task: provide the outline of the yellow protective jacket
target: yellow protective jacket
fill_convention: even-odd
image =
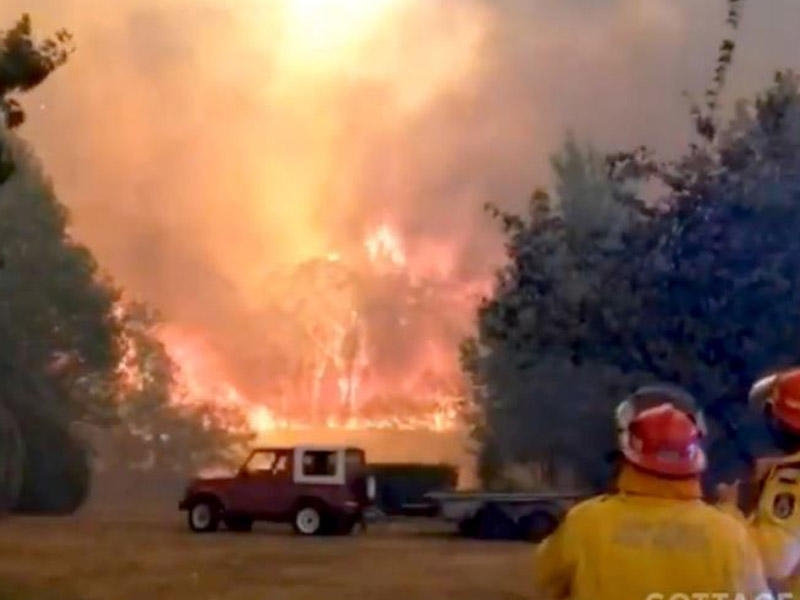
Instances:
[[[766,576],[777,590],[792,593],[794,598],[800,598],[800,453],[768,460],[768,467],[758,475],[761,489],[756,507],[751,515],[745,517],[734,504],[720,504],[722,509],[737,517],[745,524],[761,555]]]
[[[748,598],[770,597],[757,550],[741,521],[702,501],[699,481],[671,481],[650,476],[625,465],[620,474],[617,493],[596,497],[574,506],[556,531],[537,548],[534,567],[537,598],[583,600],[666,600],[676,594],[746,594]]]

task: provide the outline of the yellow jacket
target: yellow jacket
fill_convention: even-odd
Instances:
[[[573,507],[557,530],[537,548],[534,569],[537,598],[584,600],[665,600],[674,594],[745,593],[749,599],[769,593],[758,553],[743,524],[733,517],[702,501],[699,481],[671,481],[649,476],[626,465],[620,474],[617,493],[593,498]]]
[[[722,509],[738,518],[745,523],[761,555],[767,578],[775,582],[775,587],[783,591],[792,592],[795,598],[800,598],[800,452],[783,458],[769,459],[765,472],[758,475],[761,490],[756,508],[749,517],[745,517],[734,504],[720,504]]]

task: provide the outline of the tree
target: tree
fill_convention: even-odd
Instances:
[[[684,385],[698,396],[713,422],[711,478],[719,478],[743,468],[766,440],[763,429],[743,404],[749,384],[766,370],[798,362],[800,355],[800,244],[795,232],[800,223],[800,96],[797,76],[790,72],[776,74],[775,83],[751,102],[740,102],[727,125],[716,116],[717,100],[734,45],[728,40],[721,45],[719,65],[705,108],[692,110],[698,141],[678,160],[660,161],[646,148],[609,155],[605,174],[590,153],[576,153],[569,143],[555,164],[559,181],[556,199],[537,192],[526,218],[492,209],[507,231],[509,264],[499,273],[494,295],[480,306],[478,334],[463,345],[463,364],[472,382],[473,432],[481,443],[485,479],[510,461],[543,460],[557,452],[590,483],[599,482],[608,471],[600,458],[613,441],[607,429],[611,405],[634,385],[663,379]],[[575,203],[581,189],[591,189],[592,202]],[[644,183],[660,191],[654,198],[643,195]]]
[[[102,421],[111,415],[103,387],[95,382],[114,371],[119,359],[116,327],[112,312],[118,293],[111,284],[99,276],[97,264],[87,249],[73,240],[67,232],[67,212],[58,201],[29,150],[21,141],[6,133],[1,140],[15,163],[15,171],[0,188],[0,253],[6,261],[0,280],[0,364],[3,374],[0,384],[0,398],[16,418],[23,433],[26,461],[21,504],[25,507],[48,505],[32,483],[38,476],[39,466],[51,466],[68,455],[63,445],[53,441],[66,434],[71,423],[84,420]],[[82,481],[62,482],[66,487],[73,484],[85,490],[88,485],[87,466],[72,471]],[[86,451],[76,447],[72,456],[75,461],[85,462]],[[47,476],[53,489],[60,485],[52,473]],[[81,444],[69,436],[63,440],[69,446]],[[73,495],[76,503],[82,499],[83,491]]]
[[[82,504],[90,488],[90,440],[76,430],[98,425],[105,428],[123,450],[118,466],[128,470],[135,462],[156,470],[184,471],[236,450],[237,444],[250,438],[241,413],[217,407],[213,398],[181,405],[174,364],[157,338],[155,315],[143,305],[121,301],[121,294],[108,277],[102,276],[91,252],[68,234],[68,210],[60,203],[29,147],[10,132],[26,119],[21,105],[8,94],[30,91],[67,60],[71,50],[71,36],[62,30],[39,44],[33,40],[30,19],[25,14],[15,27],[0,35],[0,255],[5,263],[0,279],[0,507],[39,512],[70,512]]]
[[[24,444],[21,431],[14,415],[10,412],[0,402],[0,512],[4,512],[13,507],[18,500],[22,484],[22,473],[24,458]]]
[[[27,92],[40,84],[57,68],[65,63],[72,50],[70,34],[64,30],[57,31],[54,36],[38,43],[33,40],[30,17],[26,13],[11,30],[0,33],[0,123],[9,129],[13,129],[25,122],[25,113],[18,101],[8,95],[14,93]],[[1,143],[0,145],[0,185],[8,178],[13,170],[13,163]]]
[[[234,458],[240,458],[246,444],[252,440],[252,432],[241,410],[218,404],[215,398],[187,398],[180,388],[178,368],[155,333],[159,323],[157,314],[142,303],[131,302],[118,312],[124,353],[119,369],[122,378],[114,398],[118,419],[111,431],[111,449],[102,459],[108,470],[114,470],[128,477],[133,470],[161,474],[185,474],[214,463],[228,463]]]
[[[506,466],[531,462],[544,463],[544,472],[570,469],[581,479],[600,486],[606,467],[594,460],[598,447],[604,448],[613,442],[609,416],[613,399],[618,398],[636,376],[586,352],[595,335],[589,319],[594,310],[603,310],[606,282],[617,266],[608,257],[622,252],[623,233],[644,217],[622,198],[616,186],[605,175],[604,162],[592,149],[581,150],[570,137],[561,152],[553,158],[559,194],[555,200],[542,191],[533,194],[526,217],[504,213],[490,206],[491,214],[500,219],[507,235],[508,265],[498,272],[494,295],[479,307],[477,335],[462,346],[462,363],[471,381],[471,406],[467,406],[474,434],[481,447],[480,476],[490,486]]]

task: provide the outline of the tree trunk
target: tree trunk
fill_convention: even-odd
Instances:
[[[20,427],[14,415],[0,402],[0,512],[5,512],[15,506],[19,497],[23,479],[23,471],[25,448]]]
[[[21,423],[25,444],[24,469],[21,489],[15,511],[23,513],[56,514],[68,514],[77,510],[87,498],[90,486],[90,471],[88,450],[81,441],[72,436],[64,425],[45,420],[31,419]]]

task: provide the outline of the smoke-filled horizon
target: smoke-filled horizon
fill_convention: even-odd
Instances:
[[[205,335],[234,363],[258,370],[271,326],[252,321],[265,313],[274,270],[333,253],[358,262],[365,237],[385,223],[400,235],[410,272],[464,284],[488,279],[503,253],[498,231],[481,209],[485,201],[520,207],[535,186],[549,182],[548,159],[569,129],[604,150],[647,144],[670,153],[685,145],[690,132],[685,90],[700,99],[713,71],[718,43],[724,34],[725,0],[373,0],[119,0],[102,4],[89,0],[6,0],[0,8],[0,26],[10,26],[23,10],[31,13],[36,30],[45,34],[63,25],[75,35],[77,50],[70,62],[24,102],[30,117],[22,132],[41,156],[61,198],[72,212],[74,234],[94,251],[103,268],[129,292],[157,307],[168,321]],[[777,68],[800,67],[794,39],[800,27],[800,9],[794,0],[771,0],[768,6],[747,2],[726,100],[752,94],[767,83]]]

